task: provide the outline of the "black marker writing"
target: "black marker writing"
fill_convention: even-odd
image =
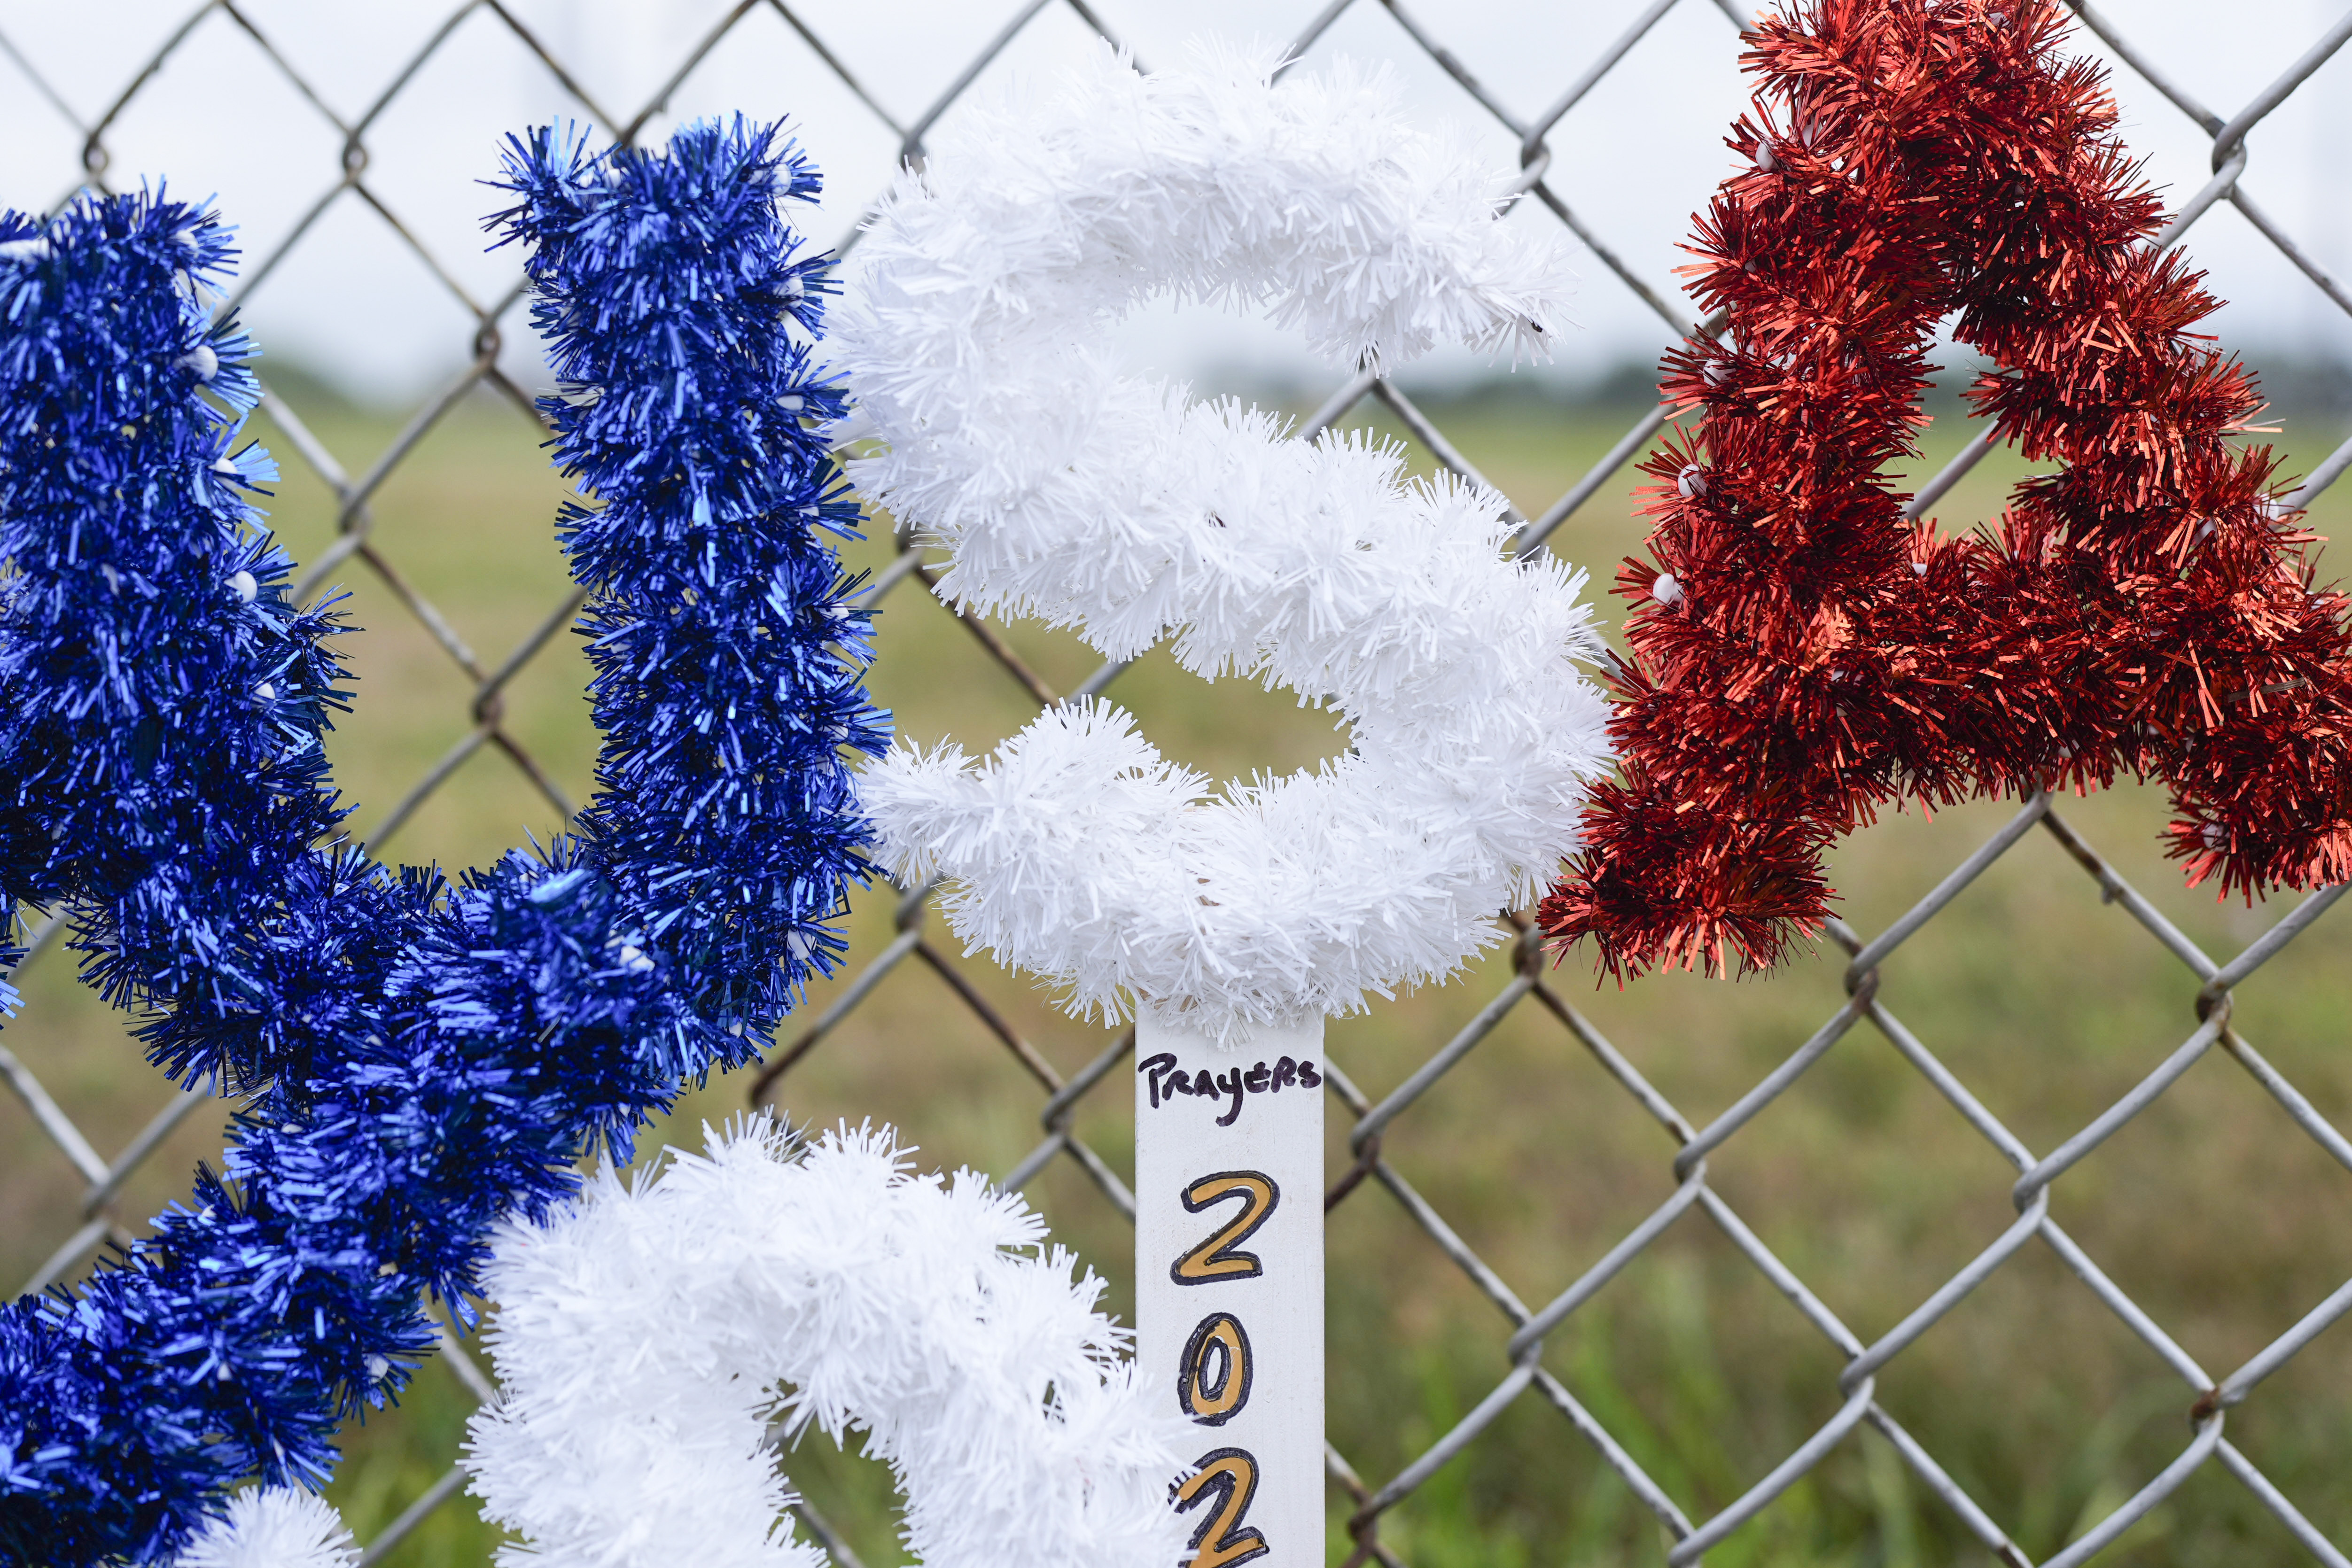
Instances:
[[[1231,1101],[1231,1106],[1216,1118],[1218,1126],[1231,1125],[1238,1119],[1247,1095],[1276,1092],[1289,1087],[1319,1089],[1323,1079],[1315,1063],[1284,1055],[1272,1064],[1261,1061],[1220,1071],[1203,1069],[1189,1072],[1181,1068],[1174,1054],[1161,1051],[1138,1061],[1138,1072],[1146,1076],[1150,1107],[1155,1109],[1181,1096]]]

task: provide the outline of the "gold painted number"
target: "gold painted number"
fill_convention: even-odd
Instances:
[[[1205,1317],[1195,1328],[1183,1352],[1178,1392],[1181,1406],[1198,1425],[1220,1426],[1242,1409],[1249,1398],[1255,1368],[1249,1340],[1240,1322],[1232,1313],[1217,1312]]]
[[[1258,1277],[1265,1271],[1257,1255],[1235,1249],[1262,1226],[1279,1202],[1279,1188],[1270,1176],[1255,1171],[1227,1171],[1201,1176],[1184,1188],[1180,1197],[1189,1213],[1197,1213],[1220,1201],[1239,1197],[1243,1207],[1227,1223],[1174,1262],[1170,1274],[1176,1284],[1186,1286]]]
[[[1193,1531],[1189,1544],[1194,1551],[1187,1568],[1232,1568],[1266,1554],[1270,1549],[1259,1529],[1242,1524],[1258,1483],[1255,1458],[1241,1448],[1224,1448],[1202,1456],[1195,1473],[1177,1485],[1174,1493],[1174,1511],[1183,1514],[1214,1493],[1216,1500]]]

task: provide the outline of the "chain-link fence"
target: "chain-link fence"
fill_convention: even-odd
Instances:
[[[2053,1192],[2211,1056],[2260,1086],[2275,1137],[2307,1139],[2337,1166],[2352,1169],[2352,1141],[2232,1023],[2240,988],[2326,915],[2343,888],[2308,897],[2227,959],[2212,956],[2119,873],[2044,797],[2036,797],[1897,920],[1871,935],[1837,924],[1845,1004],[1717,1114],[1686,1114],[1562,992],[1522,915],[1500,991],[1439,998],[1471,1015],[1384,1094],[1367,1092],[1334,1064],[1330,1090],[1354,1120],[1326,1211],[1391,1203],[1490,1307],[1505,1371],[1466,1413],[1414,1429],[1392,1474],[1368,1477],[1336,1446],[1327,1458],[1347,1520],[1348,1568],[1371,1558],[1399,1568],[1382,1522],[1458,1456],[1491,1458],[1505,1415],[1530,1403],[1558,1412],[1557,1440],[1589,1449],[1657,1520],[1669,1563],[1691,1563],[1775,1504],[1866,1427],[1882,1436],[1912,1479],[2000,1563],[2026,1564],[2017,1529],[1914,1433],[1917,1413],[1881,1390],[1890,1365],[2022,1257],[2047,1254],[2085,1291],[2179,1380],[2177,1399],[2139,1424],[2189,1417],[2176,1455],[2085,1513],[2049,1564],[2087,1562],[2198,1476],[2231,1477],[2312,1558],[2344,1568],[2348,1559],[2305,1511],[2352,1518],[2344,1495],[2289,1497],[2231,1437],[2231,1413],[2249,1397],[2340,1400],[2344,1392],[2265,1386],[2352,1306],[2352,1282],[2318,1300],[2275,1305],[2285,1328],[2232,1366],[2203,1364],[2053,1216]],[[485,748],[501,756],[562,816],[572,803],[520,736],[506,697],[570,625],[580,600],[566,597],[510,649],[478,654],[401,565],[401,541],[379,532],[372,503],[452,411],[485,388],[530,411],[500,336],[520,329],[519,295],[470,289],[371,180],[388,123],[437,53],[489,30],[520,47],[587,118],[625,141],[655,123],[678,89],[755,21],[781,25],[911,159],[942,114],[1050,17],[1107,31],[1086,0],[1024,0],[921,113],[895,115],[829,45],[823,27],[778,0],[740,0],[695,37],[670,43],[676,67],[642,106],[598,101],[560,47],[499,0],[458,4],[412,54],[376,61],[381,86],[357,116],[339,115],[246,7],[212,0],[138,56],[110,61],[124,86],[102,114],[79,114],[34,55],[0,29],[0,53],[79,141],[82,167],[56,171],[58,188],[110,179],[110,135],[195,37],[244,51],[249,70],[282,77],[341,140],[285,237],[247,261],[244,297],[268,289],[329,212],[362,207],[444,284],[471,331],[467,368],[425,399],[391,443],[357,472],[316,434],[284,388],[265,407],[286,440],[280,462],[308,466],[333,495],[335,545],[307,562],[299,594],[354,573],[373,578],[410,613],[471,691],[463,734],[369,828],[379,848]],[[2139,1041],[2130,1087],[2073,1132],[2038,1148],[2012,1131],[1937,1049],[1933,1022],[1906,1022],[1890,959],[2020,845],[2052,841],[2155,945],[2189,972],[2194,1006],[2181,1043]],[[2003,1189],[2017,1216],[1884,1333],[1858,1333],[1742,1217],[1743,1193],[1709,1176],[1716,1161],[1866,1022],[2006,1166],[1984,1189]],[[1833,1355],[1829,1418],[1808,1417],[1774,1463],[1706,1510],[1687,1479],[1635,1449],[1545,1356],[1620,1273],[1700,1215]],[[1613,1082],[1618,1114],[1655,1124],[1666,1196],[1629,1228],[1576,1241],[1586,1265],[1568,1278],[1507,1280],[1392,1162],[1387,1145],[1444,1084],[1479,1070],[1479,1048],[1513,1014],[1548,1018]],[[1066,1074],[1030,1041],[989,978],[934,944],[920,894],[877,886],[867,898],[897,903],[887,929],[778,1041],[750,1092],[760,1103],[877,998],[927,970],[1035,1082],[1040,1140],[1002,1179],[1018,1188],[1066,1159],[1121,1214],[1134,1207],[1116,1164],[1076,1131],[1088,1095],[1123,1103],[1129,1035]],[[1689,329],[1674,292],[1637,275],[1561,191],[1562,122],[1612,71],[1674,68],[1672,60],[1625,66],[1679,1],[1653,0],[1601,47],[1558,62],[1559,96],[1538,108],[1504,102],[1447,47],[1447,6],[1332,0],[1290,42],[1292,55],[1311,62],[1342,16],[1378,13],[1395,52],[1423,57],[1519,144],[1524,198],[1569,228],[1599,266],[1591,288],[1622,287],[1659,320],[1662,343]],[[2352,16],[2326,33],[2241,108],[2217,112],[2191,98],[2109,16],[2077,3],[2080,19],[2116,58],[2210,138],[2211,180],[2180,204],[2162,245],[2230,204],[2333,305],[2352,315],[2352,298],[2313,262],[2250,192],[2248,135],[2352,37]],[[103,1154],[17,1054],[0,1048],[0,1070],[47,1142],[11,1158],[65,1159],[84,1181],[76,1227],[22,1288],[73,1279],[108,1239],[128,1240],[121,1189],[205,1099],[180,1093],[115,1153]],[[1338,385],[1302,423],[1312,434],[1375,406],[1440,465],[1478,476],[1444,432],[1397,384],[1367,372]],[[1517,548],[1534,551],[1626,474],[1670,417],[1662,406],[1642,413],[1582,477],[1521,526]],[[1112,664],[1057,694],[995,627],[973,619],[966,628],[1003,678],[1040,706],[1105,690],[1123,671]],[[454,1467],[374,1536],[362,1561],[376,1562],[463,1486]],[[871,601],[928,591],[934,575],[922,549],[902,547],[866,590]],[[1737,0],[1679,0],[1681,11],[1722,16],[1716,47],[1729,58],[1745,19]],[[1988,450],[1977,440],[1918,493],[1915,514],[1945,494]],[[2309,501],[2352,464],[2352,441],[2317,465],[2300,497]],[[845,1568],[859,1568],[843,1536],[809,1506],[802,1517]],[[31,933],[29,967],[64,962],[54,921]],[[449,1362],[478,1398],[490,1385],[454,1342]],[[2341,1035],[2346,981],[2325,1019]],[[1380,1289],[1335,1271],[1334,1291]]]

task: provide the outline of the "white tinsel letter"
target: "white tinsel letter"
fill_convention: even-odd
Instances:
[[[595,1563],[613,1568],[824,1568],[824,1553],[792,1536],[772,1443],[814,1424],[837,1441],[853,1429],[896,1474],[906,1503],[905,1540],[924,1568],[1165,1568],[1181,1555],[1181,1524],[1166,1507],[1183,1428],[1119,1354],[1125,1333],[1094,1309],[1102,1281],[1080,1277],[1023,1202],[965,1171],[950,1179],[912,1174],[887,1130],[838,1131],[798,1150],[773,1124],[753,1123],[711,1140],[707,1156],[674,1155],[658,1178],[626,1186],[608,1171],[574,1204],[542,1225],[508,1224],[487,1277],[499,1312],[488,1336],[504,1390],[470,1425],[469,1462],[488,1515],[524,1536],[499,1563]]]
[[[902,747],[867,768],[861,792],[897,875],[949,879],[942,908],[966,943],[1064,986],[1072,1011],[1118,1019],[1134,1005],[1231,1046],[1251,1027],[1288,1028],[1448,974],[1500,936],[1494,914],[1531,895],[1571,848],[1585,785],[1607,768],[1604,703],[1576,664],[1600,655],[1580,577],[1551,559],[1506,559],[1503,497],[1451,478],[1408,481],[1401,451],[1339,435],[1295,442],[1271,416],[1230,402],[1191,406],[1164,383],[1118,377],[1101,343],[1107,324],[1155,295],[1260,301],[1347,363],[1391,363],[1443,341],[1537,350],[1561,318],[1562,252],[1551,231],[1495,219],[1505,180],[1405,121],[1385,83],[1347,70],[1268,84],[1268,61],[1214,57],[1185,73],[1143,77],[1108,53],[1048,93],[980,105],[894,188],[856,251],[833,342],[885,453],[849,466],[864,491],[953,552],[941,591],[964,607],[1066,623],[1108,657],[1134,656],[1172,632],[1177,659],[1199,674],[1251,676],[1334,706],[1352,727],[1352,753],[1312,772],[1223,788],[1166,761],[1116,707],[1077,704],[1047,713],[987,759]]]

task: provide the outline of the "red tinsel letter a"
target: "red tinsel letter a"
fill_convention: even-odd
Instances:
[[[2164,779],[2174,793],[2169,852],[2229,891],[2341,881],[2351,873],[2352,682],[2342,593],[2313,591],[2305,531],[2275,504],[2272,453],[2230,444],[2260,408],[2250,376],[2188,330],[2217,305],[2177,255],[2149,249],[2160,208],[2121,146],[2100,69],[2058,53],[2063,24],[2055,0],[1820,0],[1759,26],[1747,61],[1764,87],[1729,141],[1749,166],[1723,184],[1696,230],[1696,294],[1729,313],[1721,344],[1691,339],[1665,360],[1664,395],[1705,411],[1695,440],[1672,439],[1650,458],[1653,562],[1626,561],[1618,591],[1637,601],[1613,725],[1625,778],[1594,792],[1584,848],[1539,912],[1553,938],[1597,937],[1601,965],[1622,977],[1655,966],[1767,967],[1828,914],[1823,852],[1885,804],[2109,785],[2119,772]],[[1882,465],[1910,454],[1933,331],[1957,311],[1957,337],[1996,364],[1967,394],[2030,459],[2057,458],[2063,471],[2021,483],[1995,530],[1951,538],[1907,521]]]

